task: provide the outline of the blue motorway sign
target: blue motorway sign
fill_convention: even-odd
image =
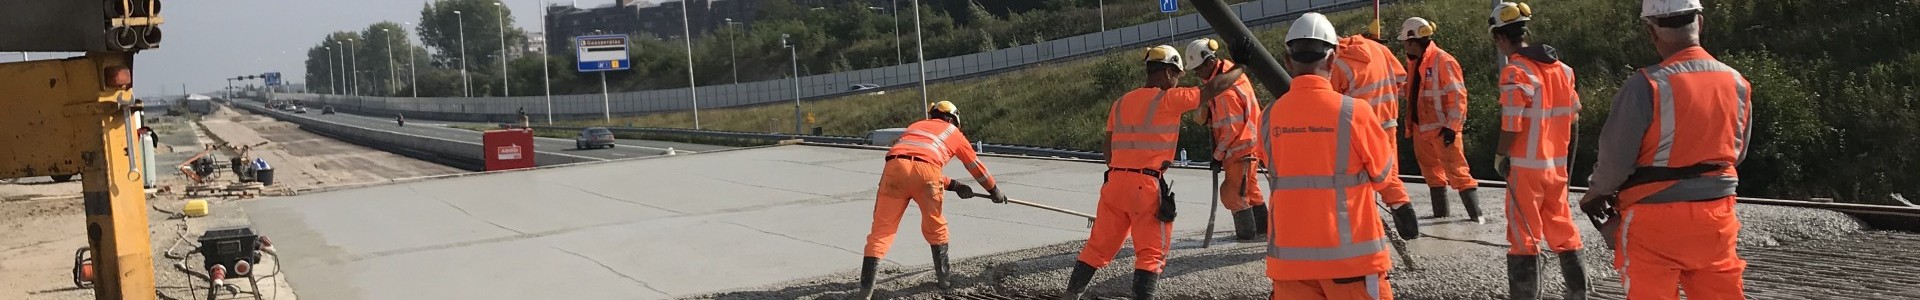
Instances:
[[[627,70],[632,67],[628,53],[628,37],[624,35],[597,35],[576,37],[577,67],[580,72],[599,72],[621,70]]]
[[[281,77],[281,73],[277,72],[270,72],[260,75],[264,78],[266,86],[278,86],[282,85]]]
[[[1160,11],[1163,13],[1172,13],[1178,10],[1177,0],[1160,0]]]

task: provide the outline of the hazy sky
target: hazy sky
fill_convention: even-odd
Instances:
[[[179,94],[182,83],[193,92],[210,92],[226,86],[224,78],[269,72],[281,72],[287,81],[304,82],[304,57],[306,49],[316,44],[329,32],[347,30],[357,31],[379,21],[417,22],[420,10],[427,0],[164,0],[164,39],[160,48],[141,52],[135,59],[136,93],[144,95]],[[509,5],[517,27],[532,31],[539,31],[540,0],[500,0]],[[614,0],[548,0],[557,3],[575,3],[586,8],[608,4]],[[32,53],[31,58],[35,60],[75,54],[53,53]],[[0,53],[0,62],[20,60],[19,53]]]

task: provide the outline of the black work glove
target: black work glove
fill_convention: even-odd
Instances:
[[[1217,173],[1223,171],[1224,163],[1220,160],[1214,160],[1209,163],[1209,167],[1211,171]]]
[[[1440,129],[1440,137],[1445,145],[1450,146],[1456,141],[1457,135],[1455,131],[1449,128],[1444,127]]]
[[[972,191],[972,187],[962,184],[955,180],[949,180],[948,184],[946,185],[945,190],[954,192],[963,199],[969,199],[979,195]]]
[[[1510,158],[1505,155],[1496,155],[1494,163],[1496,174],[1501,177],[1502,181],[1506,179],[1510,171]]]
[[[1413,240],[1419,238],[1420,234],[1418,221],[1413,208],[1411,204],[1405,204],[1398,207],[1390,209],[1395,223],[1395,228],[1402,239],[1407,240]]]
[[[989,194],[988,197],[995,203],[1007,203],[1008,197],[1004,194],[996,187],[995,187],[988,190]]]
[[[1161,195],[1158,208],[1156,212],[1156,218],[1162,222],[1170,223],[1174,221],[1177,216],[1175,198],[1175,194],[1169,189],[1169,185],[1161,184]]]

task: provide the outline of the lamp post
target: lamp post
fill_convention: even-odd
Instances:
[[[739,84],[737,60],[737,51],[735,45],[735,38],[737,35],[737,30],[730,30],[729,35],[730,61],[730,65],[732,68],[732,74],[734,84]],[[729,27],[729,29],[733,29],[733,26],[739,24],[730,18],[723,19]]]
[[[458,25],[461,68],[461,73],[463,81],[463,97],[471,97],[471,89],[470,78],[467,72],[467,61],[466,48],[464,42],[464,19],[462,11],[455,10]]]
[[[689,83],[689,92],[692,103],[692,107],[694,126],[696,130],[701,129],[699,114],[697,87],[695,81],[694,68],[692,56],[691,45],[690,23],[687,6],[689,1],[681,1],[680,5],[682,9],[683,21],[683,38],[687,55],[687,62],[688,68],[687,72]]]
[[[333,78],[338,74],[333,65],[332,50],[331,52],[332,47],[328,46],[323,46],[323,55],[325,58],[326,68],[329,86],[328,87],[328,92],[332,94],[338,94],[337,87],[339,82]]]
[[[349,81],[351,86],[350,91],[351,94],[357,96],[361,95],[358,85],[357,74],[358,76],[357,61],[357,54],[356,47],[352,45],[353,39],[349,38],[345,40],[347,44],[346,48],[348,55],[349,71],[348,73],[350,77]]]
[[[1098,8],[1099,13],[1099,17],[1100,31],[1105,32],[1107,29],[1105,21],[1104,4],[1104,0],[1099,0],[1098,2],[1099,10]]]
[[[897,4],[898,0],[892,0],[890,10],[889,10],[892,15],[893,29],[893,36],[895,37],[896,55],[896,65],[904,64],[904,57],[901,46],[901,40],[898,14],[897,10],[898,6]]]
[[[799,136],[802,132],[800,98],[800,85],[798,80],[799,76],[797,72],[797,47],[790,42],[788,34],[782,34],[782,46],[790,50],[790,58],[792,62],[792,81],[794,85],[794,134]]]
[[[508,66],[507,62],[508,56],[508,50],[506,47],[506,41],[505,30],[507,25],[504,21],[504,17],[505,7],[499,2],[492,3],[497,9],[499,21],[498,25],[500,37],[501,55],[496,59],[500,60],[502,85],[503,93],[501,96],[510,96],[510,86],[508,74]]]
[[[417,66],[417,56],[415,52],[415,48],[410,44],[408,48],[409,56],[409,60],[410,78],[408,86],[413,97],[418,97]],[[410,22],[403,22],[403,25],[411,26]]]
[[[924,48],[924,42],[922,37],[919,0],[913,0],[913,9],[915,10],[914,19],[914,25],[916,33],[916,50],[918,61],[917,63],[920,89],[920,97],[923,103],[918,109],[924,109],[929,106],[928,97],[928,90],[926,74]]]
[[[393,41],[390,29],[382,28],[382,32],[385,34],[385,38],[387,41],[387,57],[389,60],[389,81],[387,85],[388,94],[393,94],[396,90],[393,89],[397,86],[397,78],[396,74],[397,66],[395,65],[395,61],[392,57],[393,53]]]
[[[541,3],[541,13],[542,17],[541,28],[543,45],[540,45],[542,61],[543,61],[543,81],[545,86],[546,102],[546,117],[548,126],[553,124],[552,107],[552,100],[550,72],[550,50],[548,39],[550,36],[547,24],[546,16],[548,8],[547,3],[543,0]]]

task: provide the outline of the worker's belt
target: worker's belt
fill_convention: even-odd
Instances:
[[[884,158],[888,161],[898,159],[903,159],[917,161],[927,163],[933,163],[925,159],[915,156],[901,154],[903,155],[889,155]]]
[[[1118,171],[1129,172],[1133,172],[1147,175],[1153,177],[1157,178],[1163,176],[1163,171],[1158,169],[1136,168],[1110,168],[1108,172]]]
[[[1703,177],[1709,173],[1729,168],[1731,164],[1724,162],[1705,162],[1683,167],[1637,167],[1617,189],[1615,193],[1601,196],[1587,203],[1580,203],[1580,207],[1597,229],[1603,233],[1603,237],[1610,249],[1618,250],[1616,246],[1619,242],[1617,233],[1621,226],[1619,192],[1636,186],[1659,182],[1675,181]],[[1710,198],[1667,202],[1687,202],[1717,200],[1721,198]]]

